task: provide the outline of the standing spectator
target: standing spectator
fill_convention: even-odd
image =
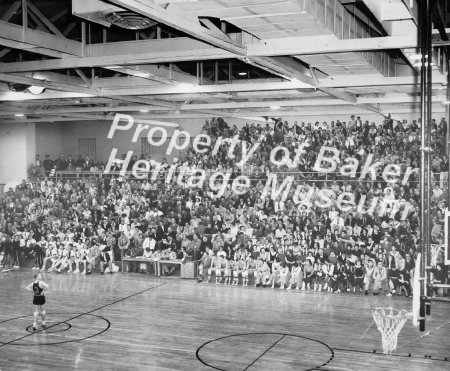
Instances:
[[[440,164],[440,176],[439,183],[440,187],[442,190],[447,188],[448,177],[449,165],[449,161],[447,156],[445,154]]]

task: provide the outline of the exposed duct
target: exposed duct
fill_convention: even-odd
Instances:
[[[112,24],[125,29],[134,30],[140,30],[148,28],[157,24],[158,23],[146,17],[141,15],[104,2],[99,0],[72,0],[72,13],[77,16],[93,22],[101,24],[108,27]]]

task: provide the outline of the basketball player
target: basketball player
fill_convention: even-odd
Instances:
[[[242,273],[243,281],[243,286],[248,286],[249,278],[249,276],[252,276],[256,270],[256,263],[251,255],[248,255],[247,259],[246,260],[246,265]]]
[[[200,263],[198,267],[198,277],[197,282],[199,283],[203,281],[204,273],[205,269],[207,272],[208,270],[211,266],[212,260],[212,250],[210,255],[209,251],[205,251],[200,261]]]
[[[214,271],[219,258],[218,258],[216,254],[215,256],[214,253],[211,257],[211,262],[209,268],[207,269],[208,275],[207,282],[210,283],[211,281],[211,276],[213,271]]]
[[[84,269],[82,273],[82,274],[86,274],[87,266],[87,252],[85,248],[84,249],[84,244],[80,245],[79,245],[76,251],[75,256],[75,268],[74,273],[80,273],[80,263],[84,265]]]
[[[258,258],[256,268],[256,278],[255,287],[259,287],[261,285],[266,286],[266,283],[270,276],[270,269],[266,262],[262,258]]]
[[[239,275],[242,275],[243,277],[243,273],[246,268],[246,262],[244,258],[243,257],[240,259],[236,260],[235,266],[233,270],[233,285],[238,285],[239,283]]]
[[[231,270],[229,269],[229,265],[228,261],[223,255],[219,255],[218,258],[215,263],[216,263],[214,267],[215,268],[216,280],[216,284],[218,284],[222,283],[222,273],[224,273],[225,280],[224,283],[225,284],[227,283],[231,276]]]
[[[50,287],[43,281],[40,279],[42,278],[40,273],[34,275],[35,280],[31,284],[26,287],[26,290],[33,291],[34,295],[33,300],[33,304],[37,306],[34,314],[33,332],[37,330],[37,319],[40,314],[42,320],[41,324],[42,328],[46,328],[45,317],[46,314],[44,306],[46,301],[44,294],[44,290]]]
[[[47,261],[50,260],[53,267],[53,265],[59,258],[59,250],[56,244],[53,245],[53,247],[50,247],[50,243],[49,246],[47,250],[46,251],[46,256],[43,260],[43,262],[41,270],[43,271],[45,270]]]

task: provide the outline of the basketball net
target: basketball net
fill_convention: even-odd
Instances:
[[[405,310],[397,310],[393,308],[377,308],[372,311],[374,320],[382,336],[382,340],[383,354],[390,355],[397,348],[397,344],[398,336],[401,330],[409,316],[409,313]]]
[[[421,289],[420,278],[421,257],[421,253],[418,253],[416,259],[414,273],[413,282],[412,315],[412,321],[414,326],[419,326],[420,302]]]

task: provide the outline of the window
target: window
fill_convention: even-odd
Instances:
[[[159,146],[155,146],[148,143],[147,137],[141,137],[141,154],[156,155],[165,155],[172,138],[171,137],[167,137],[166,141]],[[177,139],[177,145],[179,146],[184,144],[185,138],[182,136]],[[159,143],[162,137],[153,137],[153,142]],[[179,153],[179,149],[173,148],[172,151],[172,155],[178,153]],[[190,145],[183,151],[186,151],[192,145],[194,138],[190,138]]]
[[[171,138],[167,138],[161,145],[156,146],[152,145],[148,142],[147,137],[142,137],[141,140],[141,154],[158,155],[165,154],[169,145]],[[161,137],[153,137],[153,142],[159,143],[161,139]]]
[[[78,141],[78,155],[81,155],[84,159],[87,155],[88,156],[92,159],[96,159],[96,138],[79,138]]]

